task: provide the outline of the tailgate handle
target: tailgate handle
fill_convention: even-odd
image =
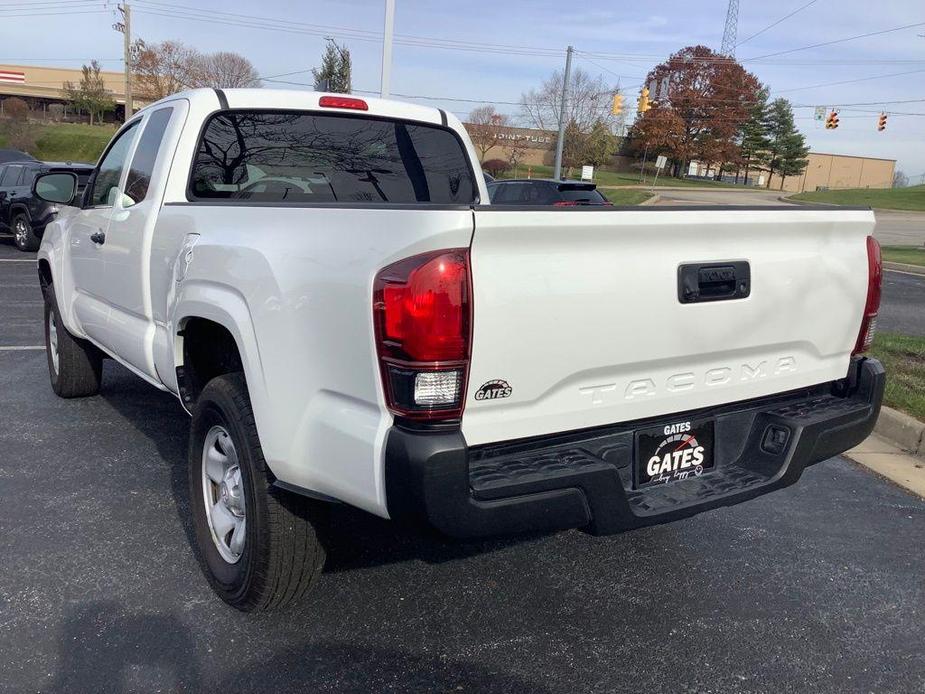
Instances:
[[[680,265],[678,271],[678,298],[681,303],[691,303],[738,299],[747,297],[750,293],[750,267],[748,261],[731,261]]]

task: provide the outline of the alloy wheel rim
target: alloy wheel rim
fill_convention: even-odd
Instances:
[[[20,218],[15,222],[14,235],[16,240],[19,245],[23,245],[26,241],[27,231],[25,222]]]
[[[215,425],[208,431],[204,442],[201,459],[201,469],[205,511],[212,540],[222,559],[231,564],[236,563],[243,554],[245,546],[246,524],[246,507],[243,481],[237,453],[231,436],[223,426]]]
[[[48,333],[49,350],[54,371],[57,375],[59,368],[58,333],[57,332],[56,320],[54,311],[48,311]]]

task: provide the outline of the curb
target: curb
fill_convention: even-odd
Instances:
[[[651,197],[644,201],[637,206],[655,205],[660,199],[660,195],[657,193],[653,193]],[[924,272],[925,268],[922,268]]]
[[[925,424],[910,416],[886,406],[882,406],[879,416],[874,428],[874,432],[892,442],[897,446],[914,455],[925,455]]]
[[[912,274],[925,275],[925,266],[914,265],[889,261],[883,261],[883,265],[884,269],[895,270],[910,273]]]

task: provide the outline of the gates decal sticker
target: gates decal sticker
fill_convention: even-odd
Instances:
[[[474,398],[479,401],[484,400],[492,400],[510,397],[512,393],[512,389],[507,381],[500,379],[495,379],[484,383],[476,392]]]

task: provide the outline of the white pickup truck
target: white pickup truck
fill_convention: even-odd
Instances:
[[[879,412],[885,377],[881,363],[862,355],[873,336],[880,297],[880,260],[871,211],[832,208],[532,207],[490,206],[475,152],[459,120],[442,110],[398,102],[296,91],[196,90],[171,96],[140,111],[112,138],[79,202],[72,174],[51,172],[35,180],[35,194],[66,207],[47,229],[37,259],[44,294],[48,363],[53,390],[63,398],[97,394],[103,358],[113,358],[155,387],[176,394],[192,417],[189,451],[190,498],[201,564],[213,588],[227,602],[244,611],[281,605],[307,593],[325,562],[315,511],[336,500],[386,518],[416,519],[456,538],[576,528],[600,535],[673,520],[764,494],[796,482],[805,467],[841,452],[868,436]]]

